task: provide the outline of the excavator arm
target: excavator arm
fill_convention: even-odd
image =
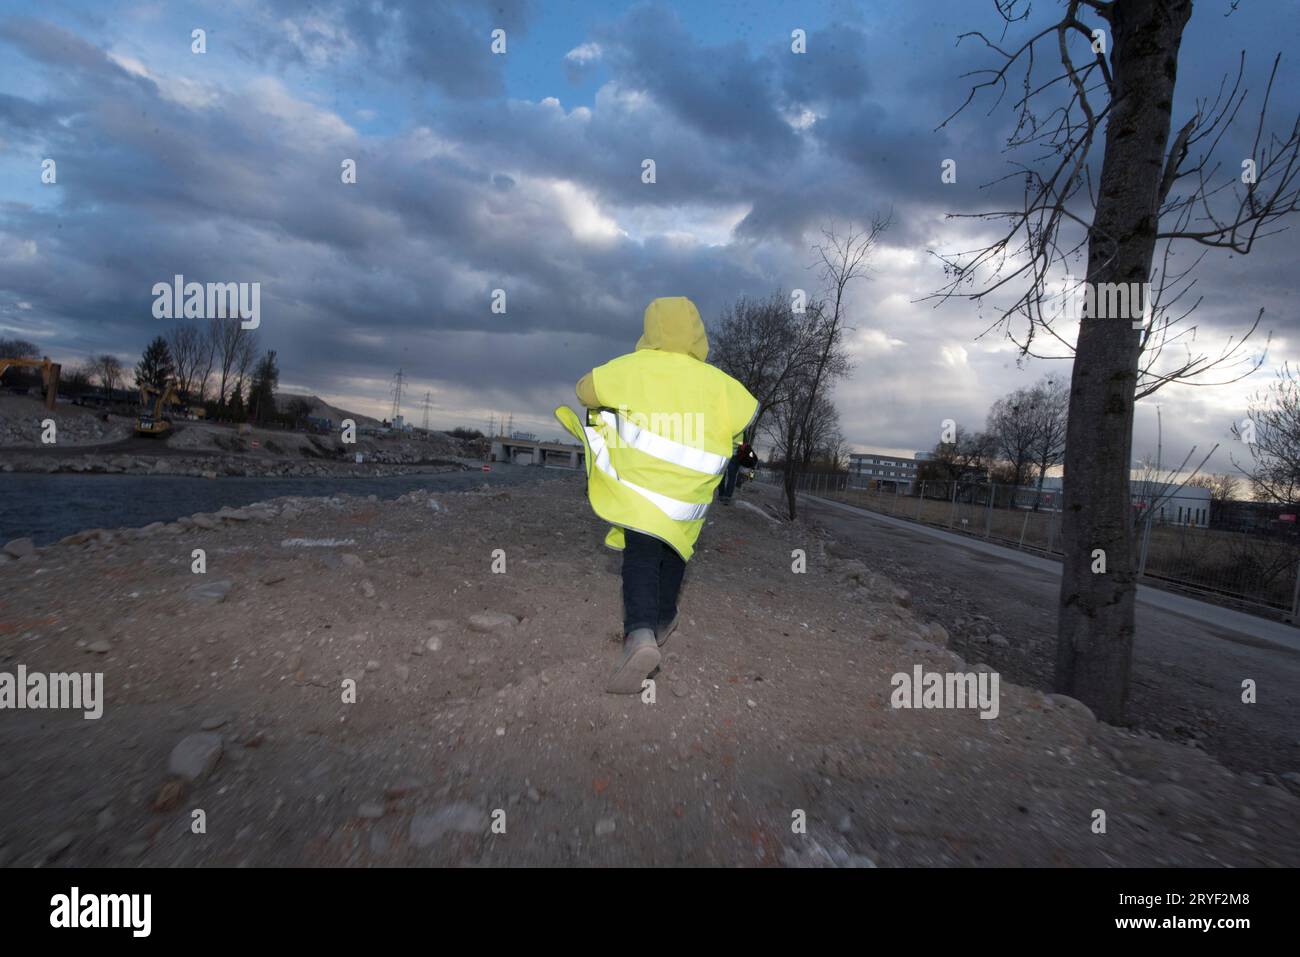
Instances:
[[[43,382],[46,390],[46,407],[54,411],[56,402],[61,368],[60,364],[51,362],[48,358],[39,359],[21,358],[10,358],[0,357],[0,377],[11,367],[37,368],[41,370]]]

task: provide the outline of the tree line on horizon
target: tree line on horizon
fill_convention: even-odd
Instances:
[[[165,334],[154,337],[144,348],[139,361],[129,372],[118,357],[110,353],[94,355],[81,363],[62,368],[61,387],[71,394],[90,392],[96,386],[111,398],[122,388],[148,388],[163,391],[171,384],[182,404],[202,406],[208,419],[265,425],[295,425],[311,413],[311,404],[303,397],[292,397],[281,410],[274,399],[280,376],[275,349],[259,353],[258,331],[244,328],[238,317],[210,320],[207,324],[176,323]],[[35,344],[21,339],[0,339],[0,355],[36,359],[41,353]]]

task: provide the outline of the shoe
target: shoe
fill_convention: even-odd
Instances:
[[[650,628],[640,628],[625,637],[622,660],[606,687],[606,692],[614,694],[639,694],[642,690],[642,683],[655,669],[659,664],[661,656],[655,640],[655,634]]]
[[[731,497],[719,497],[718,501],[721,505],[726,506],[732,506],[733,502]]]
[[[655,631],[656,642],[659,647],[663,647],[676,629],[678,624],[678,616],[676,614],[666,627],[661,627]]]

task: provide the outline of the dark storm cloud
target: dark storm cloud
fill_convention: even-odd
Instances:
[[[508,42],[526,35],[528,22],[537,12],[528,0],[497,0],[490,4],[468,3],[463,0],[377,0],[364,4],[307,0],[272,0],[259,17],[261,28],[245,52],[260,63],[275,67],[293,65],[315,69],[325,66],[361,63],[365,71],[378,70],[399,80],[426,85],[449,97],[474,99],[496,96],[504,91],[500,57],[483,57],[492,29],[505,29]]]
[[[1001,147],[1013,121],[1007,103],[988,116],[985,100],[936,131],[970,85],[960,74],[990,62],[987,50],[953,41],[962,29],[997,26],[987,9],[963,3],[905,4],[810,31],[807,55],[792,54],[785,23],[748,42],[700,40],[665,4],[636,6],[582,39],[599,44],[602,85],[589,108],[545,98],[565,90],[505,98],[501,59],[485,54],[490,28],[522,33],[548,13],[544,4],[322,4],[281,0],[250,10],[240,41],[256,70],[189,87],[144,58],[145,73],[124,67],[90,38],[33,18],[0,23],[0,46],[38,71],[41,85],[0,91],[0,135],[10,148],[59,158],[58,203],[36,203],[19,191],[0,206],[0,327],[17,328],[39,313],[56,336],[50,347],[134,354],[161,326],[149,316],[151,284],[179,273],[201,280],[263,283],[263,344],[278,349],[285,378],[328,393],[379,396],[395,368],[490,408],[549,408],[584,370],[635,342],[643,307],[654,295],[691,294],[709,319],[738,296],[815,285],[806,241],[825,222],[893,211],[892,254],[853,296],[857,374],[839,390],[846,434],[857,443],[924,448],[944,416],[979,426],[989,400],[1050,369],[1039,362],[1023,373],[997,335],[976,342],[989,317],[963,306],[937,311],[914,302],[943,282],[926,247],[965,248],[979,226],[943,215],[1006,207],[1020,198],[1018,181],[981,189],[1009,170]],[[1204,329],[1236,329],[1259,308],[1294,337],[1294,258],[1283,238],[1247,257],[1210,256],[1201,272]],[[414,108],[376,136],[357,131],[336,104],[296,90],[289,66],[314,74],[370,71],[399,83]],[[1196,25],[1185,46],[1188,85],[1174,113],[1180,118],[1230,55],[1221,49],[1220,24]],[[1209,430],[1223,410],[1199,398],[1187,415],[1166,414],[1165,435],[1182,442]],[[1266,18],[1232,40],[1271,53]],[[1246,130],[1224,139],[1230,167],[1249,148]],[[1292,83],[1277,91],[1277,116],[1295,115]],[[344,158],[357,160],[357,185],[339,182]],[[509,295],[506,316],[488,309],[495,287]],[[943,159],[958,161],[958,183],[940,183]],[[645,157],[657,162],[657,183],[640,180]]]
[[[713,47],[704,46],[683,27],[672,8],[657,4],[633,8],[617,25],[599,36],[607,62],[623,83],[645,91],[697,131],[717,141],[742,143],[760,155],[770,153],[786,156],[799,149],[799,141],[781,115],[772,95],[778,75],[776,62],[766,53],[753,55],[741,41]]]

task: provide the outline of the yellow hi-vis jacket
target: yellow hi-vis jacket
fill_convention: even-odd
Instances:
[[[554,410],[558,421],[584,445],[589,501],[598,517],[613,523],[604,544],[622,550],[625,528],[660,538],[689,561],[714,493],[736,445],[757,413],[758,402],[737,380],[703,361],[708,353],[707,336],[695,305],[687,298],[655,298],[644,312],[644,333],[633,351],[593,370],[577,386],[578,397],[591,408],[585,422],[566,405]]]

